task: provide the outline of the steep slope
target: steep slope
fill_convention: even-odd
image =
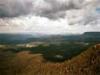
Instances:
[[[96,45],[92,47],[91,47],[81,54],[76,57],[75,57],[69,61],[65,61],[67,62],[63,64],[69,65],[70,70],[71,69],[70,73],[74,73],[71,75],[100,75],[100,44],[99,44],[97,45]]]

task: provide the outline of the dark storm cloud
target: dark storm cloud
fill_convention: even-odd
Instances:
[[[33,7],[35,11],[34,11],[36,15],[40,15],[40,16],[47,17],[51,19],[58,19],[58,18],[64,18],[66,14],[66,12],[67,10],[72,10],[73,9],[77,10],[77,9],[81,9],[85,5],[84,0],[63,0],[61,1],[61,0],[42,0],[42,2],[39,2],[38,7],[39,9],[37,9],[35,7]],[[43,3],[44,5],[47,5],[47,7],[44,7],[44,6],[43,7],[42,6],[41,7],[39,7],[41,3]],[[35,3],[33,3],[34,5],[35,6]],[[37,0],[38,2],[39,0]],[[49,6],[48,6],[49,5]]]
[[[100,0],[0,0],[0,17],[16,17],[22,15],[31,14],[31,16],[42,17],[47,18],[51,20],[65,19],[68,20],[69,24],[83,24],[85,25],[91,22],[92,21],[94,21],[97,16],[93,15],[96,13],[90,13],[92,9],[92,6],[94,10],[95,5],[99,4],[97,5],[99,5],[100,2],[96,2],[98,3],[95,2]]]
[[[0,0],[0,17],[15,17],[21,15],[28,14],[31,10],[32,6],[31,2],[32,4],[31,0],[30,1],[28,0]]]
[[[77,10],[83,8],[83,6],[87,5],[86,4],[86,0],[0,0],[0,17],[15,17],[21,15],[23,15],[31,13],[34,15],[44,17],[46,17],[50,19],[55,19],[64,18],[66,14],[66,11],[71,10]]]

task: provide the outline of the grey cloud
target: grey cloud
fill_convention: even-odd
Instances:
[[[89,3],[85,2],[88,0],[2,0],[4,1],[0,0],[0,17],[15,17],[20,15],[24,15],[30,13],[32,13],[34,15],[45,17],[52,19],[56,19],[63,18],[66,16],[66,11],[69,10],[77,10],[81,9]]]
[[[69,23],[74,25],[75,24],[82,24],[84,25],[91,24],[92,21],[93,23],[93,21],[98,19],[97,17],[99,16],[100,18],[100,15],[96,16],[95,14],[96,14],[95,10],[98,4],[99,6],[100,2],[99,0],[41,0],[44,1],[44,5],[48,5],[46,4],[50,5],[50,7],[46,6],[48,7],[42,7],[41,9],[41,7],[38,9],[37,9],[33,7],[33,8],[37,10],[33,12],[35,13],[35,14],[40,16],[49,18],[50,19],[56,19],[56,20],[60,18],[65,18],[67,16],[72,16],[73,14],[74,18],[72,17],[70,17],[74,20]],[[67,13],[67,11],[71,11],[72,12],[72,14]],[[72,11],[73,9],[75,12]],[[94,13],[91,13],[92,12]]]
[[[37,16],[48,18],[54,20],[54,19],[56,20],[60,18],[67,19],[71,20],[70,21],[70,24],[85,24],[85,25],[89,23],[92,23],[90,22],[95,20],[97,16],[93,15],[96,13],[91,13],[93,14],[90,13],[92,9],[92,7],[96,7],[95,4],[95,3],[98,4],[98,6],[100,2],[98,1],[100,0],[0,0],[0,17],[14,17],[22,15],[31,14]],[[66,12],[69,11],[71,12],[71,14]],[[94,6],[91,5],[94,4]],[[85,12],[82,11],[84,10]],[[95,2],[97,1],[97,3]],[[74,11],[76,12],[73,12]]]
[[[0,0],[0,17],[16,17],[17,16],[26,14],[30,12],[32,8],[32,3],[31,5],[32,1],[30,0],[31,1],[27,0]]]
[[[43,1],[45,5],[47,5],[47,4],[51,6],[49,8],[48,6],[46,7],[41,7],[40,4],[39,2],[38,7],[39,9],[35,9],[37,8],[33,7],[33,10],[36,10],[33,12],[37,15],[44,16],[42,17],[47,17],[51,19],[53,19],[64,18],[66,14],[66,11],[69,10],[73,10],[74,9],[75,10],[80,9],[85,5],[84,0],[62,0],[64,1],[58,0],[41,0]],[[39,1],[40,0],[38,0],[38,1]],[[35,3],[34,4],[35,6]],[[39,6],[40,6],[40,7],[39,7]]]

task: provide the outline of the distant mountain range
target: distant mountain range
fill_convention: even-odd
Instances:
[[[35,42],[39,41],[44,42],[52,42],[63,41],[61,42],[68,41],[76,41],[91,42],[100,42],[100,32],[85,32],[84,34],[74,35],[47,35],[33,34],[2,34],[4,33],[0,34],[0,44],[15,44],[22,43]]]
[[[88,42],[88,41],[91,42],[100,42],[100,32],[87,32],[82,35],[83,39],[82,37],[83,41]]]

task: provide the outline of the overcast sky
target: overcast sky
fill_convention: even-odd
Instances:
[[[60,34],[81,33],[89,31],[100,31],[100,0],[0,0],[0,32],[3,33],[23,33],[30,32],[34,33],[51,34]]]

